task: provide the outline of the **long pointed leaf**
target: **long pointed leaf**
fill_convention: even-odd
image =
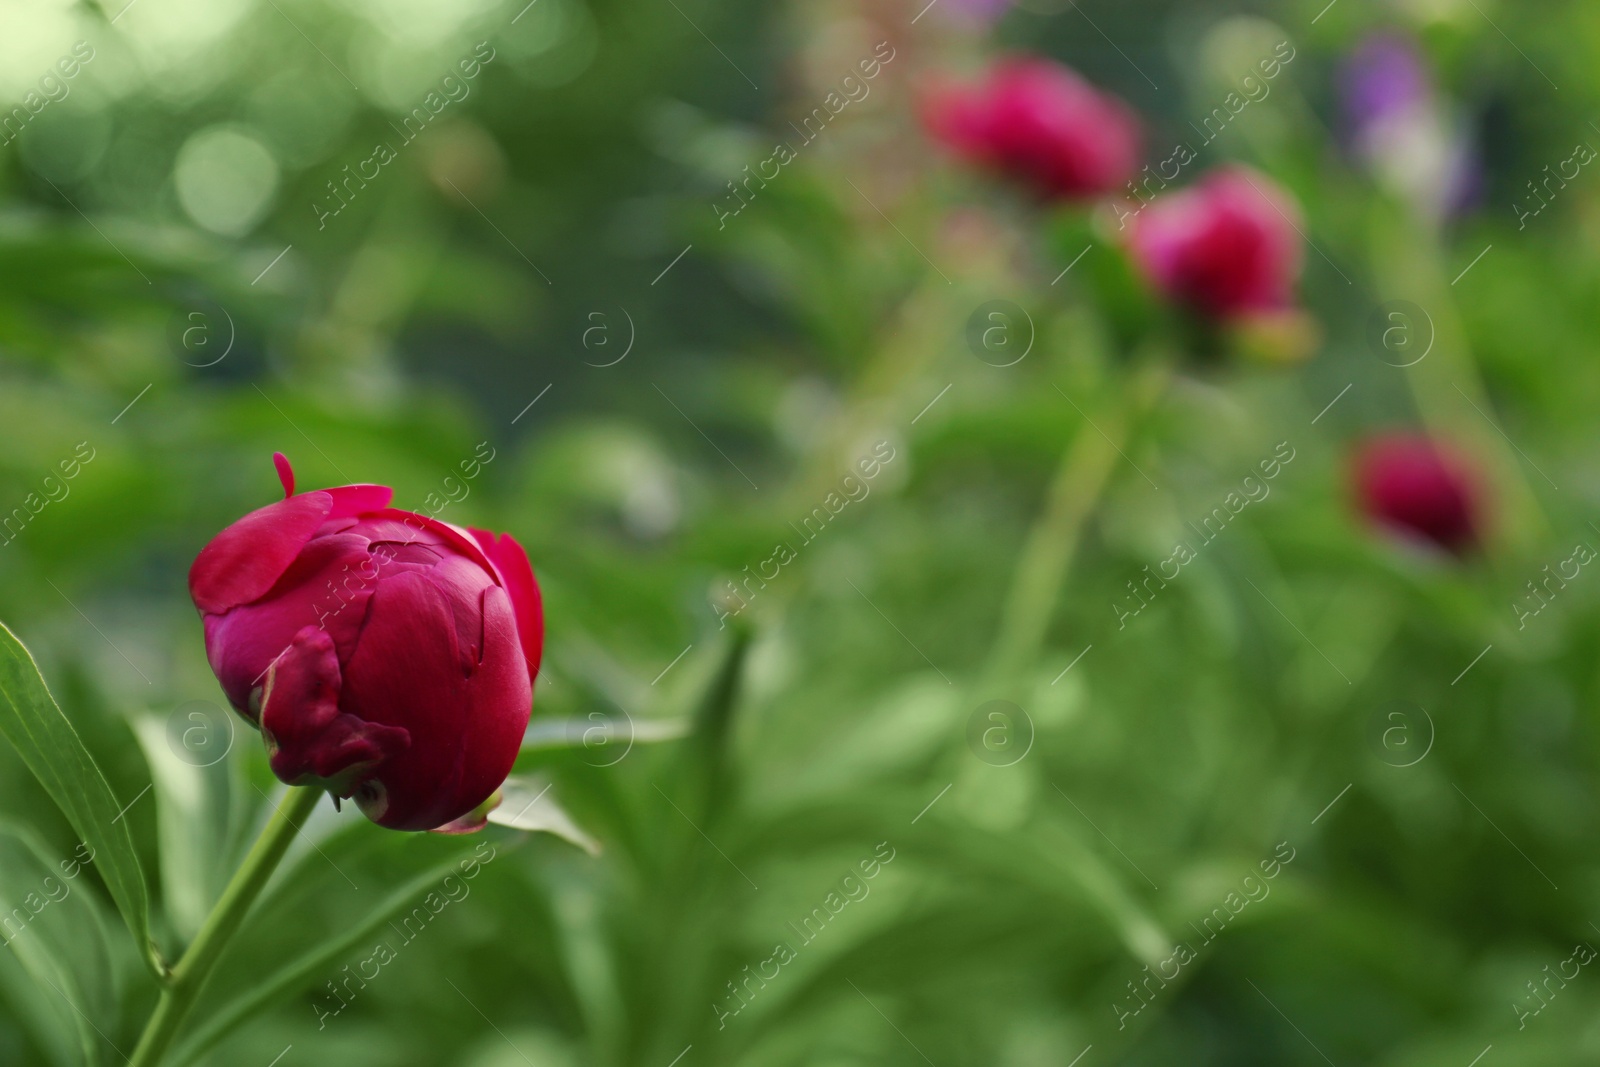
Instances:
[[[158,976],[165,972],[150,935],[148,891],[128,826],[121,818],[124,810],[73,726],[57,706],[30,653],[9,629],[0,623],[0,729],[69,820],[81,840],[92,850],[94,863],[148,965]]]
[[[525,831],[550,833],[582,848],[593,857],[601,852],[601,845],[579,826],[556,799],[548,795],[554,785],[540,776],[512,776],[501,787],[502,803],[488,814],[488,821],[494,824]]]
[[[84,867],[78,858],[68,858],[53,866],[38,843],[20,830],[0,824],[0,938],[43,993],[46,1011],[62,1018],[78,1037],[82,1063],[93,1065],[102,1062],[101,1046],[115,1021],[115,993],[112,983],[112,963],[94,901],[74,880]]]
[[[482,869],[519,848],[523,840],[488,833],[476,835],[396,834],[360,820],[328,838],[281,871],[230,948],[196,1006],[193,1031],[183,1038],[169,1067],[187,1064],[240,1026],[292,996],[337,976],[338,965],[351,963],[357,948],[364,957],[372,951],[371,937],[404,910],[444,900],[452,907],[467,899]],[[387,887],[381,898],[374,895],[373,886]],[[355,877],[359,890],[346,878],[347,873]]]
[[[366,943],[371,935],[407,906],[415,905],[423,895],[456,869],[458,860],[453,858],[418,875],[381,899],[362,922],[350,927],[338,936],[323,942],[313,950],[288,962],[248,988],[248,992],[218,1008],[207,1017],[205,1024],[183,1043],[172,1057],[173,1067],[185,1067],[248,1022],[291,996],[315,984],[317,979],[336,969],[335,964]]]
[[[538,720],[531,723],[525,732],[521,753],[578,748],[601,750],[612,743],[626,752],[633,743],[651,743],[678,740],[689,735],[693,723],[686,718],[655,720],[625,718],[620,724],[595,712],[589,719],[566,719]]]
[[[148,762],[154,783],[159,849],[160,883],[167,915],[182,938],[192,940],[225,887],[235,860],[228,849],[230,825],[237,818],[233,761],[225,757],[204,765],[179,758],[168,744],[166,724],[156,716],[141,716],[134,721],[134,732]]]

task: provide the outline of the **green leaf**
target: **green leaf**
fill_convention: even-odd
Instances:
[[[249,1021],[295,994],[337,978],[341,968],[371,955],[376,940],[386,941],[397,954],[408,950],[387,924],[403,911],[422,907],[426,916],[436,915],[423,904],[431,896],[435,905],[447,900],[441,918],[476,891],[478,875],[519,847],[522,841],[489,835],[402,834],[372,826],[358,816],[344,829],[322,839],[279,873],[222,960],[195,1008],[195,1030],[183,1038],[170,1063],[175,1067],[194,1061]],[[374,887],[397,887],[379,896]]]
[[[38,843],[23,831],[0,823],[0,938],[40,992],[23,1014],[36,1019],[43,1044],[52,1047],[62,1062],[100,1064],[101,1044],[116,1018],[116,992],[112,983],[113,968],[100,916],[93,897],[77,879],[87,866],[79,855],[52,861]],[[77,1035],[77,1055],[67,1055],[51,1032]]]
[[[554,785],[541,776],[513,776],[501,786],[501,804],[487,815],[488,821],[497,825],[525,831],[550,833],[582,848],[594,857],[602,851],[598,842],[579,827],[558,801],[549,793]]]
[[[124,810],[74,728],[54,701],[30,653],[7,627],[0,623],[0,729],[69,820],[82,842],[92,851],[94,863],[150,968],[159,976],[166,973],[150,935],[148,891],[128,826],[120,819]]]
[[[261,979],[240,988],[238,996],[207,1012],[205,1025],[188,1038],[172,1055],[173,1067],[189,1064],[262,1013],[334,973],[359,949],[368,949],[368,939],[402,910],[415,904],[457,868],[458,861],[453,859],[421,873],[380,899],[363,920],[287,962]]]
[[[192,760],[181,758],[168,743],[167,723],[155,716],[142,716],[134,721],[134,731],[150,767],[157,807],[161,885],[166,912],[178,932],[187,942],[195,936],[226,885],[238,857],[232,854],[233,825],[243,807],[233,761],[225,755],[205,764],[201,755]]]
[[[70,1018],[71,1010],[60,997],[31,975],[14,953],[0,950],[0,998],[7,1002],[11,1010],[8,1018],[14,1018],[42,1052],[47,1062],[65,1067],[75,1067],[82,1062],[81,1040]]]
[[[614,758],[619,762],[633,743],[654,743],[675,740],[688,736],[693,723],[686,718],[634,721],[626,717],[620,722],[594,711],[588,719],[555,719],[535,721],[527,728],[520,753],[577,748],[600,749],[611,744],[624,751]]]

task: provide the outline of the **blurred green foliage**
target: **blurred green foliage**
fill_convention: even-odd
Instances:
[[[0,553],[0,614],[26,642],[122,801],[156,899],[158,940],[175,954],[262,816],[272,780],[250,731],[206,774],[170,766],[162,732],[189,701],[221,702],[184,589],[187,564],[217,529],[277,494],[268,454],[289,452],[304,486],[382,481],[414,509],[484,440],[497,456],[445,519],[513,532],[528,547],[547,599],[549,649],[535,716],[644,722],[700,715],[690,739],[526,754],[605,852],[489,829],[497,859],[334,1018],[329,993],[388,931],[351,944],[202,1056],[213,1064],[517,1065],[902,1064],[1375,1064],[1426,1067],[1600,1062],[1595,975],[1542,985],[1581,941],[1600,942],[1600,882],[1592,855],[1600,580],[1584,574],[1519,629],[1526,584],[1600,534],[1593,432],[1600,198],[1588,173],[1521,230],[1512,205],[1543,169],[1595,137],[1600,15],[1574,0],[1529,7],[1475,0],[1030,4],[989,30],[953,9],[865,0],[786,5],[578,0],[465,4],[111,0],[107,9],[51,1],[2,7],[0,107],[64,75],[0,154],[0,514],[30,513]],[[1250,41],[1293,40],[1298,59],[1200,161],[1247,160],[1292,189],[1306,212],[1305,302],[1325,335],[1314,359],[1292,368],[1191,361],[1138,404],[1155,306],[1131,278],[1102,222],[1046,212],[938,159],[915,132],[913,86],[1010,46],[1052,52],[1145,111],[1154,159],[1250,67]],[[328,810],[223,967],[189,1033],[196,1036],[294,953],[338,948],[383,901],[410,907],[477,843],[392,835]],[[1478,206],[1439,224],[1362,172],[1341,147],[1336,68],[1355,41],[1381,26],[1414,32],[1486,161]],[[1419,423],[1459,440],[1489,471],[1498,533],[1482,557],[1446,564],[1376,537],[1349,514],[1344,467],[1349,443],[1374,428]],[[0,1063],[119,1062],[156,996],[92,873],[65,906],[35,920],[65,942],[99,922],[111,957],[97,1047],[79,1049],[71,1016],[0,953]],[[723,227],[711,205],[877,43],[897,49],[872,91]],[[8,878],[72,855],[72,831],[8,748],[0,752],[0,837]],[[1113,604],[1282,442],[1296,456],[1255,503],[1124,626]],[[995,298],[1024,307],[1036,336],[1021,363],[992,367],[967,347],[968,316]],[[1403,298],[1426,310],[1438,347],[1413,368],[1394,368],[1369,340],[1377,307]],[[813,540],[796,529],[881,441],[896,457]],[[483,42],[494,54],[410,144],[392,128]],[[317,207],[382,141],[397,154],[320,225]],[[1229,902],[1285,841],[1294,857],[1247,908]],[[811,943],[796,927],[839,892],[850,901]],[[856,900],[842,886],[880,846],[893,852]],[[1196,956],[1168,982],[1147,982],[1181,939]],[[46,484],[83,445],[94,455],[70,481]],[[1101,464],[1098,483],[1056,474],[1063,461]],[[70,79],[57,64],[81,40],[94,54]],[[995,699],[1022,710],[1004,721],[978,713]],[[784,542],[795,561],[759,572]]]

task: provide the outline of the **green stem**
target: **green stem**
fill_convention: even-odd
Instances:
[[[1083,532],[1084,524],[1097,505],[1110,476],[1136,426],[1162,395],[1172,372],[1166,363],[1158,363],[1141,370],[1129,384],[1127,397],[1097,424],[1085,418],[1064,455],[1041,514],[1031,529],[1016,568],[984,676],[987,685],[1003,683],[1038,656]]]
[[[1412,219],[1389,219],[1374,229],[1374,261],[1381,292],[1407,294],[1425,310],[1425,322],[1409,326],[1432,345],[1425,357],[1403,370],[1424,426],[1432,436],[1467,444],[1478,458],[1491,466],[1491,476],[1499,498],[1497,535],[1516,549],[1526,550],[1544,541],[1550,530],[1543,507],[1510,440],[1492,419],[1494,410],[1458,309],[1457,291],[1451,288],[1436,231],[1421,226]]]
[[[130,1067],[158,1067],[223,952],[282,859],[295,834],[321,798],[324,791],[311,787],[290,788],[217,902],[196,937],[172,972],[130,1063]]]

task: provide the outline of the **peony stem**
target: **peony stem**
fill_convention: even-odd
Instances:
[[[130,1063],[130,1067],[158,1067],[210,974],[283,857],[291,841],[324,793],[315,787],[291,787],[221,895],[190,947],[171,971],[170,976]]]
[[[1002,684],[1038,656],[1087,521],[1097,505],[1113,469],[1136,426],[1162,396],[1172,372],[1166,363],[1157,363],[1136,374],[1128,385],[1125,399],[1095,425],[1085,417],[1064,454],[1041,513],[1031,529],[1016,568],[984,676],[986,684]]]
[[[1412,224],[1383,226],[1375,229],[1374,258],[1381,292],[1412,294],[1425,313],[1424,323],[1412,324],[1396,319],[1430,347],[1403,371],[1422,421],[1431,436],[1466,443],[1477,457],[1492,465],[1502,535],[1515,547],[1526,550],[1549,534],[1548,518],[1510,439],[1492,418],[1493,407],[1471,347],[1452,284],[1445,281],[1446,269],[1436,232]]]

